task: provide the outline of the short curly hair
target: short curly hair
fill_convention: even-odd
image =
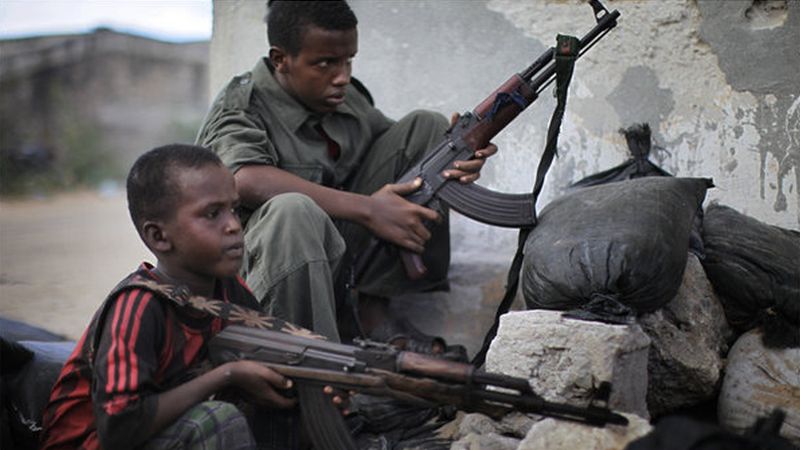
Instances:
[[[189,168],[196,169],[211,165],[222,166],[222,162],[216,154],[203,147],[185,144],[171,144],[155,148],[141,155],[135,162],[129,172],[126,183],[128,206],[129,213],[137,231],[141,233],[141,225],[148,220],[168,220],[175,211],[181,193],[175,177],[180,170]]]
[[[341,31],[354,29],[358,23],[355,15],[345,0],[338,0],[300,1],[296,0],[269,0],[268,5],[268,12],[266,17],[267,35],[270,46],[280,47],[294,57],[300,52],[304,33],[307,27],[311,25],[327,30]]]

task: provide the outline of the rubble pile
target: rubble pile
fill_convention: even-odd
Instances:
[[[700,441],[722,448],[787,448],[800,443],[800,232],[767,225],[723,205],[701,206],[712,181],[700,178],[676,178],[649,162],[650,130],[645,124],[624,130],[632,156],[628,162],[575,183],[570,191],[542,209],[539,223],[528,236],[521,276],[524,301],[529,310],[505,313],[486,357],[486,370],[527,378],[534,391],[547,400],[584,406],[601,396],[604,381],[613,385],[605,400],[607,406],[628,416],[630,425],[598,427],[537,417],[535,423],[511,429],[487,418],[465,417],[451,449],[550,449],[643,450],[691,448]]]

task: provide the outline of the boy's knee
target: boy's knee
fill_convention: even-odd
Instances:
[[[421,110],[416,110],[403,117],[395,126],[397,131],[402,137],[405,157],[410,161],[415,161],[430,148],[440,142],[443,138],[445,132],[449,126],[449,122],[442,114],[431,111]]]
[[[152,440],[146,448],[159,448],[176,445],[180,448],[226,448],[236,449],[255,448],[251,430],[246,417],[236,406],[228,402],[216,401],[206,401],[192,407],[171,426]]]
[[[279,252],[283,249],[290,252],[299,253],[307,257],[316,259],[325,254],[321,249],[337,249],[344,246],[344,242],[335,225],[326,212],[322,209],[309,197],[303,194],[295,193],[285,193],[272,198],[264,205],[249,219],[246,231],[245,239],[249,248],[270,248],[273,252]],[[281,244],[276,248],[276,242]]]
[[[220,432],[225,430],[214,429],[210,424],[218,424],[233,431],[250,432],[246,417],[242,411],[232,403],[215,400],[211,400],[202,402],[191,409],[185,418],[198,424],[197,429],[199,433],[203,436]]]
[[[324,222],[330,219],[327,214],[309,196],[299,193],[284,193],[276,196],[271,199],[255,212],[260,217],[253,217],[249,220],[260,220],[267,219],[272,222],[285,223],[303,225],[301,224]]]
[[[422,131],[428,130],[432,133],[443,133],[449,126],[449,120],[443,115],[437,112],[426,110],[415,110],[407,114],[402,120],[408,120],[412,122],[415,129]]]
[[[275,209],[275,214],[282,217],[289,218],[294,218],[307,219],[311,218],[316,219],[328,218],[328,216],[309,196],[299,193],[284,193],[276,196],[270,200],[270,207]]]

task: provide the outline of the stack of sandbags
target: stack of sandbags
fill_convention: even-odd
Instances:
[[[711,399],[717,394],[729,332],[719,303],[698,260],[703,257],[701,233],[702,205],[707,188],[713,186],[710,179],[673,177],[648,159],[652,146],[649,126],[642,124],[621,131],[626,137],[631,158],[621,165],[585,178],[573,184],[569,193],[555,200],[542,210],[537,227],[532,230],[525,247],[525,260],[522,272],[522,289],[527,308],[569,311],[569,316],[612,322],[637,321],[651,338],[648,367],[648,411],[655,417]]]
[[[706,249],[706,256],[703,266],[720,299],[729,322],[736,332],[742,333],[730,351],[718,403],[719,424],[740,434],[751,427],[756,419],[778,409],[787,413],[780,434],[800,446],[800,232],[766,224],[726,206],[712,204],[706,210],[703,236]]]

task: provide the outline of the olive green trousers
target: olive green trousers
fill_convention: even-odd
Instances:
[[[342,286],[349,277],[355,260],[370,245],[371,235],[366,228],[352,222],[334,221],[310,198],[302,194],[291,193],[275,196],[253,212],[245,225],[246,256],[242,271],[244,278],[267,313],[315,331],[335,341],[339,341],[336,292],[344,292]],[[408,115],[394,125],[376,140],[353,178],[345,188],[349,191],[369,195],[397,179],[430,149],[440,142],[448,125],[444,117],[433,112],[417,111]],[[408,280],[395,247],[385,246],[371,259],[356,284],[358,292],[383,297],[390,297],[405,293],[432,290],[446,286],[450,254],[448,222],[445,214],[444,220],[432,229],[432,236],[422,257],[429,271],[424,278],[414,281]]]

